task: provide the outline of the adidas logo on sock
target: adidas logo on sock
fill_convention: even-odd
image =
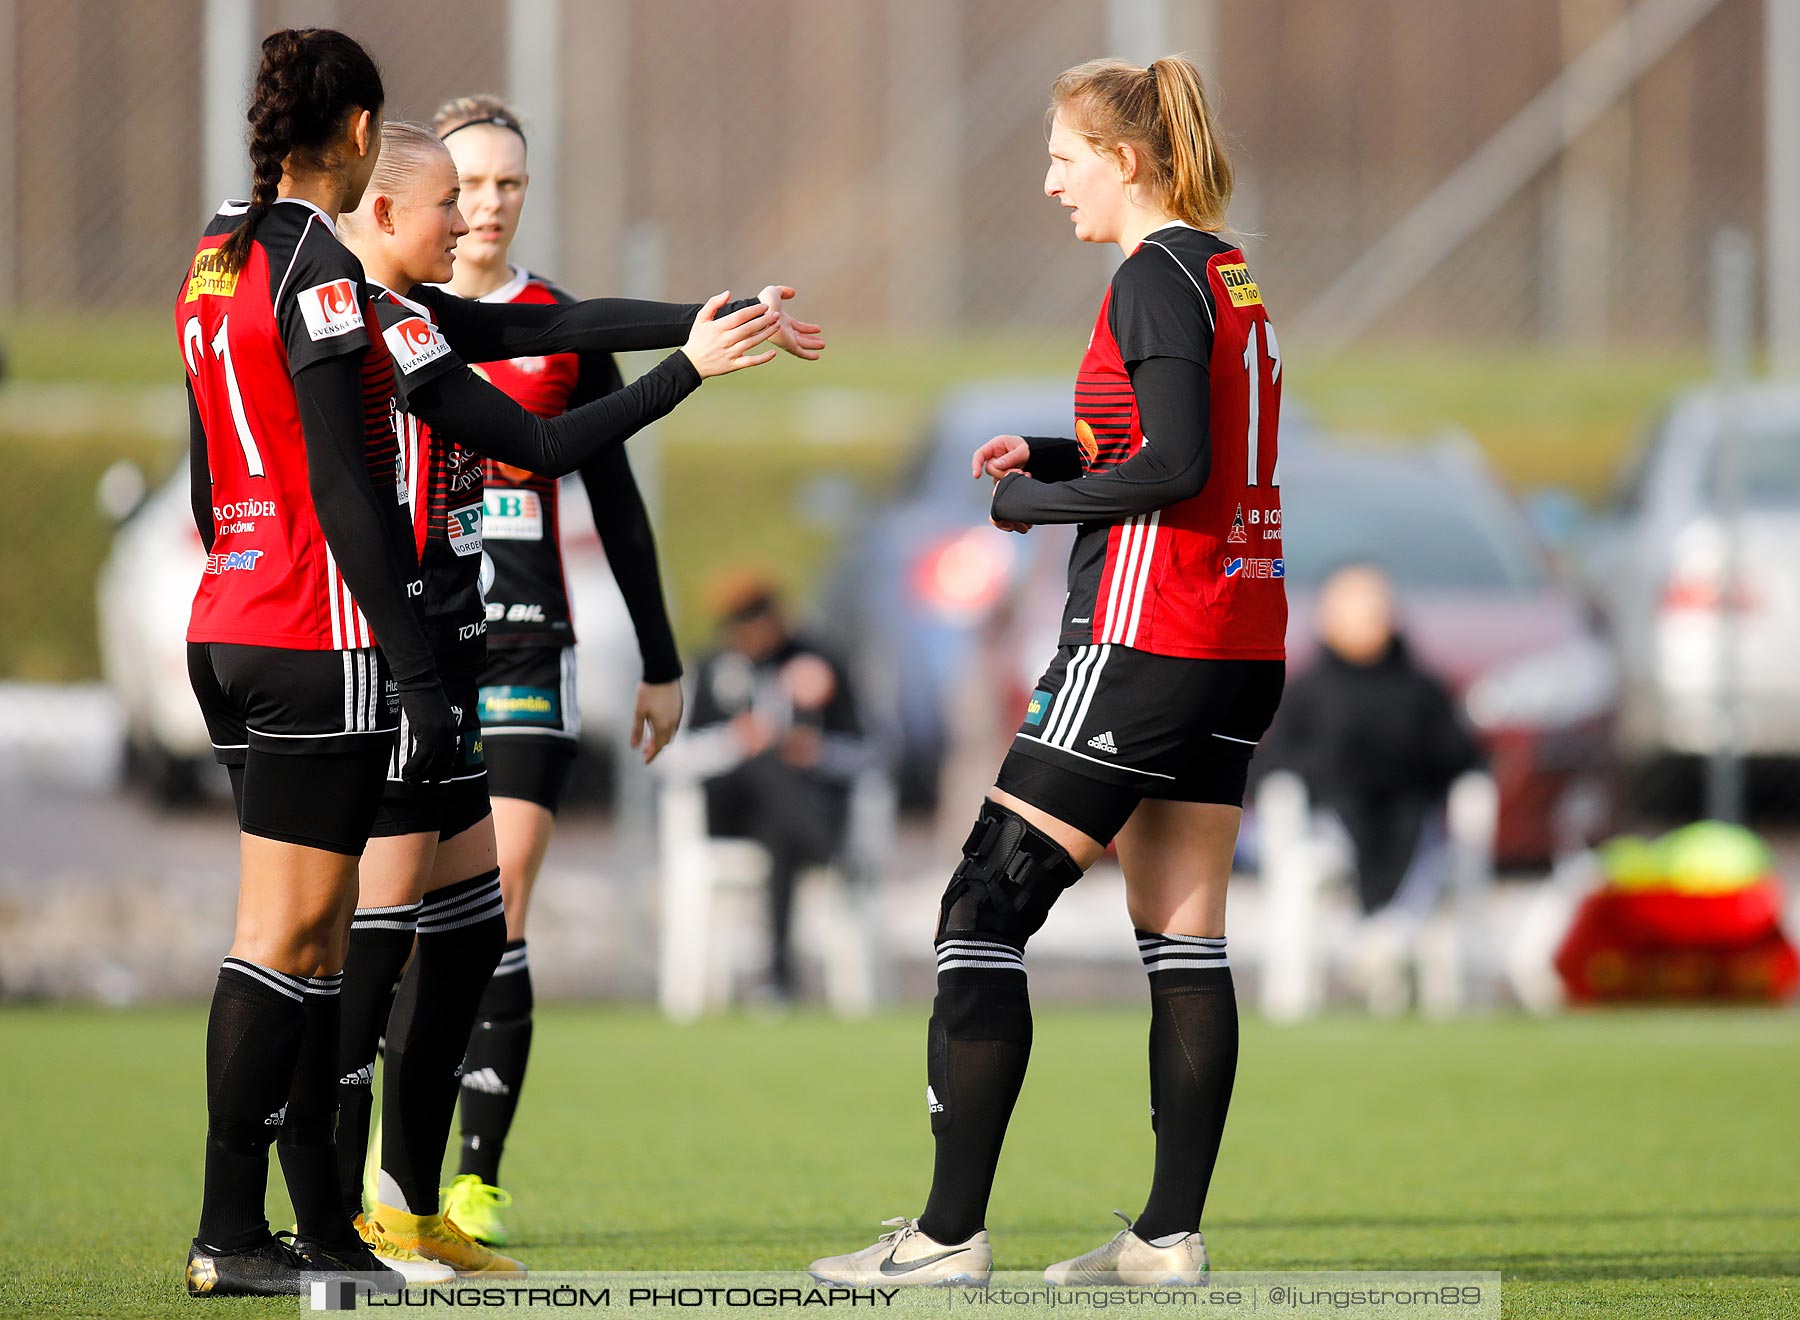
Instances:
[[[927,1092],[928,1112],[933,1113],[939,1113],[944,1112],[944,1107],[938,1099],[932,1086],[928,1085]]]
[[[466,1088],[493,1095],[503,1095],[510,1094],[510,1089],[502,1080],[493,1068],[489,1067],[463,1074],[460,1085]]]
[[[1088,741],[1087,745],[1110,755],[1116,755],[1118,750],[1115,744],[1110,730],[1099,733]]]
[[[280,1109],[265,1118],[264,1125],[270,1127],[279,1127],[284,1124],[287,1105],[283,1104]]]
[[[356,1086],[363,1085],[372,1086],[374,1074],[375,1062],[371,1061],[355,1071],[340,1078],[340,1085]]]

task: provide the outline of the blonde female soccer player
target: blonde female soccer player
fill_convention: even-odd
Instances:
[[[524,1085],[533,1029],[533,998],[525,932],[529,903],[545,856],[580,731],[574,635],[563,560],[561,484],[556,475],[490,459],[483,464],[486,506],[484,561],[489,653],[480,677],[479,701],[507,927],[505,949],[480,1005],[463,1066],[461,1165],[446,1194],[446,1211],[468,1233],[491,1246],[505,1245],[508,1234],[501,1212],[513,1198],[498,1185],[501,1158]],[[459,243],[450,292],[489,304],[560,307],[575,300],[552,281],[513,263],[510,251],[530,186],[526,129],[517,111],[497,97],[460,97],[441,106],[432,122],[456,163],[469,232]],[[676,733],[682,718],[681,664],[664,602],[652,524],[623,447],[603,450],[579,472],[608,563],[635,627],[643,668],[629,723],[631,744],[650,762]],[[528,410],[548,418],[625,388],[610,352],[525,355],[481,364],[487,378]],[[823,345],[815,325],[796,323],[794,350],[815,359]]]
[[[937,1151],[930,1194],[921,1218],[899,1220],[873,1247],[812,1263],[817,1278],[850,1285],[985,1281],[992,1266],[986,1210],[1007,1123],[1023,1079],[1033,1036],[1023,951],[1056,900],[1115,841],[1151,994],[1150,1097],[1157,1155],[1146,1208],[1106,1245],[1046,1270],[1051,1283],[1195,1283],[1208,1269],[1200,1222],[1235,1075],[1238,1024],[1225,938],[1226,891],[1250,756],[1272,719],[1283,687],[1285,610],[1276,434],[1282,364],[1273,326],[1242,252],[1222,235],[1233,174],[1197,70],[1183,58],[1162,58],[1146,68],[1102,60],[1068,70],[1053,85],[1046,194],[1067,210],[1077,239],[1117,245],[1126,255],[1103,298],[1075,384],[1075,436],[1058,440],[997,436],[973,455],[972,471],[996,476],[992,520],[1016,533],[1044,523],[1078,523],[1059,650],[1039,681],[943,899],[937,936],[938,988],[928,1032],[926,1099]],[[1074,1151],[1108,1150],[1105,1133],[1070,1138]]]

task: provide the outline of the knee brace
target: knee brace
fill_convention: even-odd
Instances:
[[[1059,894],[1081,878],[1083,871],[1058,842],[1007,807],[987,800],[963,849],[963,856],[942,899],[936,942],[960,938],[992,940],[1022,951],[1027,940],[1040,929]]]

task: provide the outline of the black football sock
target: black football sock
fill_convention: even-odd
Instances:
[[[1238,1016],[1225,939],[1139,932],[1135,932],[1150,981],[1152,1012],[1149,1046],[1152,1124],[1155,1135],[1154,1179],[1148,1203],[1132,1227],[1147,1242],[1198,1230],[1227,1117],[1238,1055]]]
[[[919,1227],[939,1243],[959,1244],[982,1229],[1005,1133],[1027,1069],[1032,1039],[1032,1020],[1022,951],[996,940],[946,937],[937,942],[938,988],[928,1029],[928,1105],[935,1142],[934,1180]]]
[[[197,1241],[222,1253],[255,1245],[269,1234],[265,1205],[269,1147],[279,1130],[304,1031],[305,979],[232,957],[222,962],[210,1009],[206,1045],[208,1121],[203,1200]]]
[[[373,1103],[373,1083],[378,1045],[390,1016],[395,986],[412,950],[420,903],[357,909],[354,915],[341,999],[341,1019],[336,1068],[339,1111],[336,1146],[340,1203],[353,1216],[362,1210],[363,1167],[367,1157]]]
[[[352,1224],[339,1195],[337,1158],[334,1139],[338,1115],[338,1060],[342,972],[323,977],[305,978],[305,1022],[299,1054],[288,1096],[286,1116],[276,1145],[296,1221],[297,1234],[328,1244],[341,1243],[355,1236]]]
[[[525,940],[508,941],[478,1008],[476,1025],[469,1040],[461,1083],[461,1174],[476,1174],[487,1184],[498,1185],[501,1155],[515,1115],[526,1070],[532,1036],[534,1002]]]
[[[411,1214],[429,1215],[439,1211],[439,1178],[458,1091],[459,1071],[479,1004],[506,942],[503,904],[497,868],[425,895],[419,916],[416,954],[402,978],[388,1026],[384,1058],[381,1199]]]

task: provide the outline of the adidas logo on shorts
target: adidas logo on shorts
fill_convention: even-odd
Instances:
[[[939,1113],[944,1112],[944,1107],[935,1094],[934,1088],[928,1084],[926,1094],[929,1113]]]
[[[1116,755],[1118,751],[1110,730],[1099,733],[1088,741],[1087,746],[1111,755]]]

